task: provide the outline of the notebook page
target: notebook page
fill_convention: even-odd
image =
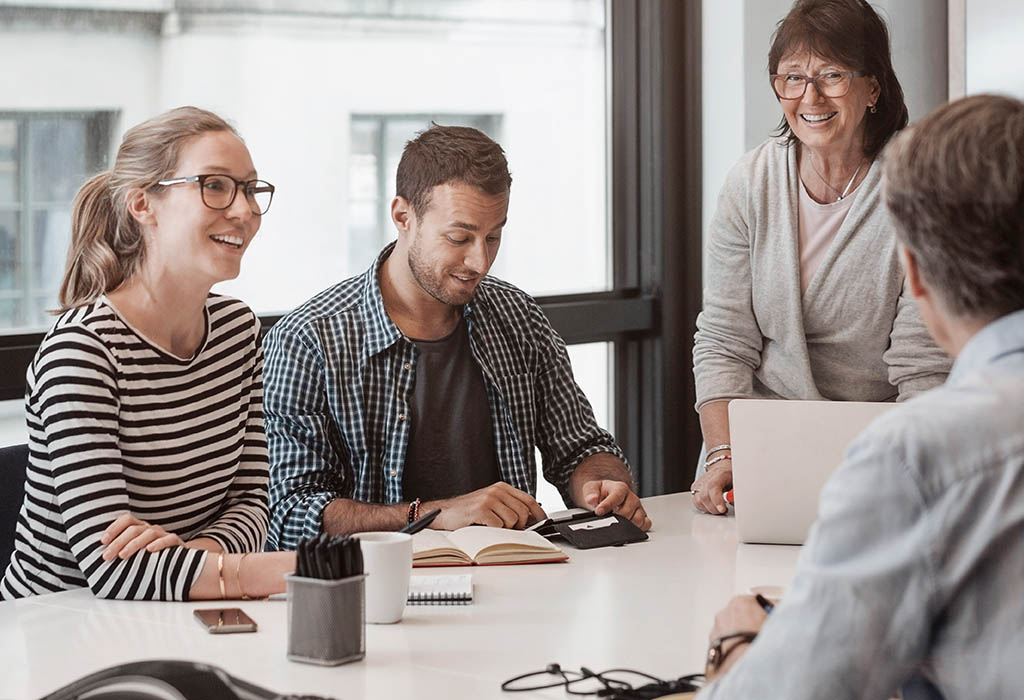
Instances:
[[[448,539],[470,556],[475,559],[479,552],[487,547],[498,544],[511,546],[517,549],[524,549],[540,552],[553,552],[561,554],[561,550],[551,544],[543,537],[534,532],[479,526],[469,526],[446,534]]]
[[[416,533],[413,537],[413,552],[414,556],[422,552],[431,550],[456,551],[460,549],[446,536],[452,534],[430,529],[426,529]]]

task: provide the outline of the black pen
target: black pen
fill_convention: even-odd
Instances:
[[[758,603],[766,613],[771,613],[775,606],[774,604],[760,593],[756,593],[755,598]]]
[[[399,530],[400,533],[410,534],[414,534],[425,528],[432,523],[435,518],[440,514],[441,510],[440,508],[436,508]]]

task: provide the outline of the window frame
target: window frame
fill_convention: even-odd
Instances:
[[[541,297],[537,300],[567,344],[607,341],[614,344],[613,432],[629,458],[642,496],[682,491],[690,484],[701,439],[692,370],[693,331],[701,303],[701,202],[701,3],[670,0],[608,0],[610,107],[610,166],[612,291]],[[0,334],[0,401],[23,397],[26,373],[44,333]],[[264,314],[261,319],[267,329],[281,316]]]

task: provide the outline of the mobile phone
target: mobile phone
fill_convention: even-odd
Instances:
[[[214,609],[194,609],[194,614],[199,623],[205,627],[210,634],[250,632],[257,632],[257,623],[239,608],[216,608]]]

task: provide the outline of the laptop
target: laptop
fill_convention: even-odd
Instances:
[[[803,544],[817,515],[819,494],[827,479],[841,463],[848,446],[876,417],[896,407],[895,403],[777,400],[732,400],[729,405],[729,414],[736,524],[740,542],[767,544]]]

